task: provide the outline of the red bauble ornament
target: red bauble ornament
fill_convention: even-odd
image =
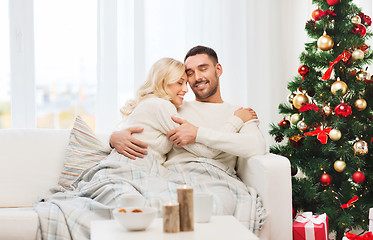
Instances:
[[[284,129],[291,127],[289,126],[291,125],[289,120],[284,119],[280,121],[279,125]]]
[[[321,16],[320,16],[323,11],[319,9],[317,9],[312,12],[312,17],[315,21],[319,20]]]
[[[310,68],[305,65],[301,65],[298,69],[298,73],[302,76],[303,76],[303,77],[307,75],[307,74],[310,70],[308,69]]]
[[[365,177],[364,173],[359,170],[353,174],[352,178],[355,183],[360,184],[364,182],[365,181]]]
[[[335,109],[335,113],[336,113],[338,117],[347,117],[351,115],[352,114],[352,110],[350,106],[349,105],[345,103],[340,103],[342,104],[337,105]]]
[[[331,179],[332,179],[330,175],[325,173],[320,177],[320,182],[323,186],[327,186],[331,183]]]
[[[356,24],[358,25],[354,25],[351,30],[352,33],[356,34],[360,37],[364,37],[365,36],[367,31],[365,26],[362,24]]]
[[[297,212],[293,206],[292,209],[292,214],[293,218],[295,218],[297,213]]]
[[[331,6],[332,6],[336,5],[339,1],[340,0],[327,0],[327,3]]]

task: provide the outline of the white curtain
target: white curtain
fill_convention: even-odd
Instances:
[[[133,93],[144,80],[148,69],[156,60],[162,57],[173,57],[182,61],[186,52],[195,45],[206,45],[216,50],[219,60],[223,67],[223,74],[221,78],[221,87],[224,100],[238,105],[251,107],[257,112],[261,122],[261,127],[269,146],[273,142],[268,133],[270,123],[279,121],[283,117],[278,114],[278,104],[286,101],[288,93],[286,86],[288,81],[297,74],[299,64],[298,57],[303,49],[307,36],[304,30],[305,22],[310,19],[313,9],[310,1],[285,0],[281,1],[271,0],[260,1],[256,0],[190,0],[186,1],[160,0],[100,0],[100,6],[105,5],[113,8],[108,12],[116,11],[117,17],[117,24],[107,22],[108,25],[100,25],[102,33],[107,28],[112,29],[116,24],[117,30],[110,34],[99,35],[103,38],[110,38],[117,37],[117,51],[112,51],[113,46],[111,42],[100,45],[101,51],[107,49],[113,53],[112,57],[116,59],[118,73],[116,81],[119,87],[114,85],[103,94],[102,98],[113,92],[117,92],[119,102],[109,104],[105,101],[99,99],[98,103],[104,109],[111,105],[112,111],[117,110]],[[99,131],[110,131],[117,120],[103,117],[102,121],[98,121],[97,127]],[[190,90],[187,99],[193,99],[193,94]],[[100,81],[112,83],[108,79]],[[100,69],[105,72],[103,64]],[[104,22],[101,17],[100,23]]]

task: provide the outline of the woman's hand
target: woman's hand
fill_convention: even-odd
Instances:
[[[258,118],[255,111],[253,109],[249,108],[244,108],[242,107],[238,109],[234,112],[234,115],[238,117],[244,122],[250,121],[250,120],[254,119],[258,119]]]

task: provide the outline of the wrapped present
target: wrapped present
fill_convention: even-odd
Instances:
[[[369,231],[372,232],[373,232],[373,208],[369,209]]]
[[[304,212],[303,214],[298,216],[295,221],[293,225],[293,240],[328,240],[328,218],[326,214],[317,215],[313,215],[312,212]]]

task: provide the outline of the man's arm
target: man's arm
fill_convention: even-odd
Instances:
[[[191,131],[190,123],[185,123],[177,119],[173,118],[173,120],[180,123],[180,126],[168,132],[169,139],[180,146],[194,142],[198,142],[230,154],[242,157],[249,157],[255,155],[261,155],[265,153],[265,143],[264,138],[258,127],[258,120],[255,111],[250,108],[241,108],[236,111],[234,115],[240,118],[245,123],[244,126],[236,131],[226,131],[223,126],[221,131],[200,127],[194,136],[195,131]]]
[[[141,141],[137,139],[132,136],[133,133],[140,133],[145,129],[138,127],[132,127],[117,131],[116,131],[111,134],[109,142],[110,146],[111,147],[116,149],[118,153],[120,153],[131,159],[135,160],[137,156],[138,157],[143,158],[147,153],[146,147],[147,148],[148,147],[146,143]]]

